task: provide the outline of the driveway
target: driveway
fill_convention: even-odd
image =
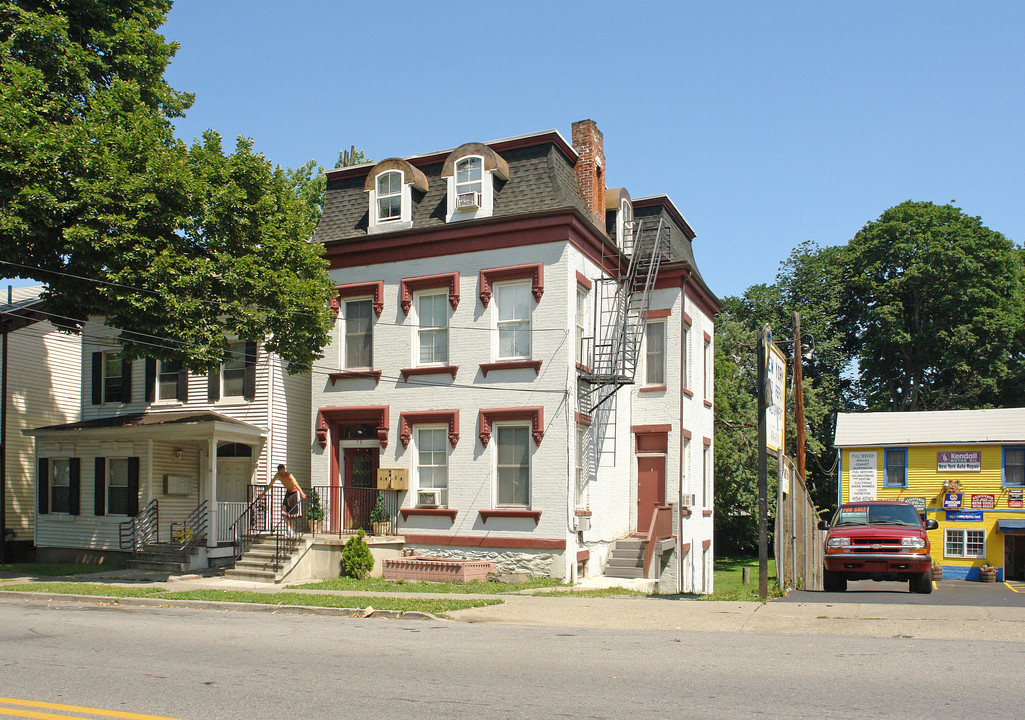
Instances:
[[[816,591],[791,591],[786,598],[776,599],[772,603],[820,603],[827,602],[833,604],[859,603],[940,606],[1016,607],[1025,608],[1025,581],[1009,581],[1001,583],[988,583],[960,580],[943,580],[934,582],[934,591],[929,595],[909,593],[907,582],[879,582],[868,580],[848,581],[847,592],[831,593]]]

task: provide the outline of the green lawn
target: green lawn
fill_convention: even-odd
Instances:
[[[714,587],[715,591],[712,595],[702,596],[701,600],[746,601],[758,601],[759,574],[757,558],[742,557],[744,558],[720,558],[715,561],[714,578]],[[768,598],[779,597],[783,595],[777,584],[775,562],[770,556],[768,563]],[[744,586],[742,571],[744,567],[750,568],[751,583]]]
[[[198,600],[218,602],[234,602],[270,605],[293,605],[300,606],[363,609],[371,606],[376,610],[388,610],[404,612],[419,611],[444,617],[446,613],[455,610],[499,604],[504,601],[494,598],[475,598],[429,599],[374,596],[356,596],[337,594],[302,593],[289,591],[273,592],[258,592],[215,590],[199,590],[180,592],[167,592],[161,588],[148,586],[128,586],[91,583],[57,582],[9,584],[4,590],[113,597],[117,598],[142,597],[171,600]]]
[[[490,595],[564,586],[560,581],[549,578],[536,578],[520,583],[505,583],[494,581],[472,581],[465,583],[451,583],[393,580],[371,577],[360,580],[344,577],[293,586],[297,589],[306,589],[394,593],[406,592],[411,593],[439,593],[486,594]]]

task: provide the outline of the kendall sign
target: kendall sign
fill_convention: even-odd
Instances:
[[[960,452],[937,452],[937,472],[977,472],[981,471],[981,451],[964,451]]]

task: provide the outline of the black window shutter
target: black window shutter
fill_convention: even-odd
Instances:
[[[69,515],[80,515],[80,489],[81,463],[79,457],[74,457],[69,460],[70,471],[69,486]]]
[[[122,402],[127,404],[131,402],[132,397],[131,376],[132,362],[128,360],[122,359]]]
[[[217,402],[220,398],[220,368],[208,372],[208,402]]]
[[[155,358],[146,358],[145,363],[145,375],[144,398],[145,402],[153,402],[156,396],[155,391],[157,371],[157,362]]]
[[[140,474],[140,459],[137,457],[128,457],[128,484],[127,515],[133,517],[139,514],[139,496]]]
[[[255,397],[257,344],[254,342],[246,342],[245,349],[245,360],[243,384],[243,396],[245,401],[252,401]]]
[[[49,484],[48,480],[49,458],[38,458],[38,510],[39,514],[48,514],[49,498]]]
[[[105,515],[105,457],[94,457],[95,466],[94,485],[94,514],[98,516]]]
[[[177,391],[177,399],[183,403],[188,403],[188,370],[183,368],[178,372]]]
[[[97,405],[102,404],[103,380],[103,352],[93,352],[92,357],[92,404]]]

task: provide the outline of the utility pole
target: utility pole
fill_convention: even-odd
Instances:
[[[768,592],[767,502],[767,436],[766,413],[771,399],[767,374],[768,354],[772,336],[770,326],[766,323],[757,335],[757,375],[756,380],[757,384],[758,448],[758,477],[757,481],[758,501],[759,580],[759,598],[765,602]]]
[[[803,389],[803,358],[801,338],[800,317],[799,313],[795,311],[793,315],[794,335],[794,381],[795,403],[795,418],[797,445],[796,450],[796,466],[797,472],[801,479],[806,482],[805,431]]]

